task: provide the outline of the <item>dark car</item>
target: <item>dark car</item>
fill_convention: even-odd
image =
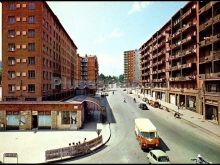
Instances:
[[[143,110],[148,110],[148,108],[146,104],[147,103],[140,103],[138,107]]]

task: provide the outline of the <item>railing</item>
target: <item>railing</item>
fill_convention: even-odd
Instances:
[[[220,72],[216,72],[218,73],[213,73],[205,74],[205,78],[208,79],[220,79]]]
[[[212,25],[213,19],[211,17],[210,19],[201,25],[199,26],[199,30],[200,32],[207,28],[211,25]]]
[[[212,41],[215,42],[219,40],[220,38],[220,33],[212,37]]]
[[[103,141],[102,135],[94,139],[84,143],[68,147],[60,148],[56,149],[48,150],[45,151],[45,160],[47,161],[53,159],[61,159],[71,157],[75,157],[81,155],[83,155],[87,153],[91,152],[91,148],[93,148],[98,145],[102,143]]]
[[[220,21],[220,14],[219,14],[213,18],[213,24],[214,24]]]
[[[212,4],[212,2],[210,2],[207,4],[199,10],[199,14],[201,14],[205,11],[209,10],[211,8]]]
[[[186,13],[182,15],[182,20],[183,20],[192,13],[192,9],[189,9]]]
[[[200,47],[203,47],[208,45],[212,43],[212,36],[211,36],[209,37],[208,37],[202,41],[200,43]]]

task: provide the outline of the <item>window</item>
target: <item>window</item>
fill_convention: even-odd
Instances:
[[[35,29],[28,29],[28,37],[35,37]]]
[[[32,24],[35,23],[35,16],[29,16],[28,19],[28,23]]]
[[[28,64],[31,64],[29,65],[34,64],[35,64],[35,57],[28,57]]]
[[[35,8],[35,3],[33,2],[29,2],[28,9],[30,10],[34,10]]]
[[[16,71],[8,71],[8,78],[10,79],[14,79],[16,77],[15,72]]]
[[[28,43],[28,51],[35,51],[35,43]]]
[[[10,24],[14,24],[15,22],[15,17],[13,16],[9,16],[8,19],[8,23]]]
[[[15,65],[15,57],[8,57],[8,64],[11,65]]]
[[[28,78],[35,78],[35,70],[29,70],[28,73]]]
[[[15,51],[15,43],[9,43],[8,46],[8,50],[11,51]]]
[[[15,10],[15,4],[14,3],[10,3],[9,6],[9,10]]]
[[[15,92],[15,85],[13,84],[9,84],[8,87],[8,91],[11,92]]]
[[[61,113],[61,123],[64,124],[70,124],[70,115],[69,111],[64,111],[62,112]]]
[[[8,30],[8,37],[15,37],[16,33],[15,30]]]
[[[35,92],[35,84],[29,84],[28,87],[28,92]]]

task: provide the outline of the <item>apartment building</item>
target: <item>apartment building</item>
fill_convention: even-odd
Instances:
[[[219,78],[218,74],[220,69],[219,64],[219,37],[218,33],[220,32],[219,19],[219,2],[203,2],[189,1],[184,7],[177,11],[165,25],[159,30],[153,34],[151,38],[146,41],[140,48],[141,57],[142,91],[150,99],[155,100],[160,99],[163,106],[176,105],[184,109],[191,110],[204,115],[204,119],[212,119],[211,117],[215,116],[214,120],[219,121],[220,102],[219,93]]]
[[[125,82],[128,87],[134,86],[138,86],[139,85],[140,77],[140,55],[138,50],[136,49],[134,50],[124,51],[124,78]]]
[[[83,57],[79,56],[79,54],[78,53],[77,62],[77,82],[78,86],[76,88],[76,92],[75,90],[76,95],[95,95],[95,94],[97,90],[99,81],[98,76],[99,78],[99,71],[98,60],[96,55],[86,55]]]
[[[200,85],[202,95],[201,98],[202,106],[204,110],[202,112],[206,119],[215,119],[219,118],[220,114],[220,102],[219,104],[220,96],[220,3],[216,1],[204,1],[198,2],[199,8],[198,13],[199,23],[198,27],[199,31],[198,39],[199,43],[199,63]]]
[[[74,81],[76,73],[76,54],[77,48],[73,41],[68,34],[56,16],[45,1],[6,1],[2,3],[2,34],[3,40],[2,44],[3,64],[3,79],[2,83],[3,101],[30,101],[53,100],[57,100],[70,96],[74,89]]]

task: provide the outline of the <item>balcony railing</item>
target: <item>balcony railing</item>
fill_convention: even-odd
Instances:
[[[215,42],[220,40],[220,33],[212,37],[212,41]]]
[[[210,37],[206,37],[203,41],[200,42],[200,47],[203,47],[211,44],[212,42],[212,36],[208,36]]]
[[[183,20],[189,16],[190,16],[191,12],[192,14],[192,9],[189,9],[186,13],[182,15],[182,20]]]
[[[200,59],[200,63],[204,63],[209,62],[211,61],[220,59],[220,51],[210,51],[210,55],[205,57],[201,57]]]
[[[219,14],[213,18],[213,24],[214,24],[220,21],[220,14]]]
[[[207,28],[211,25],[212,25],[213,19],[211,17],[210,19],[201,25],[199,26],[199,30],[200,32]]]
[[[218,73],[213,73],[205,74],[205,78],[208,79],[220,79],[220,72],[216,72]]]
[[[210,2],[207,4],[199,10],[199,14],[201,14],[205,11],[209,10],[211,8],[212,4],[212,2]]]
[[[179,36],[181,32],[181,30],[180,28],[177,32],[172,35],[172,37],[173,39]]]

